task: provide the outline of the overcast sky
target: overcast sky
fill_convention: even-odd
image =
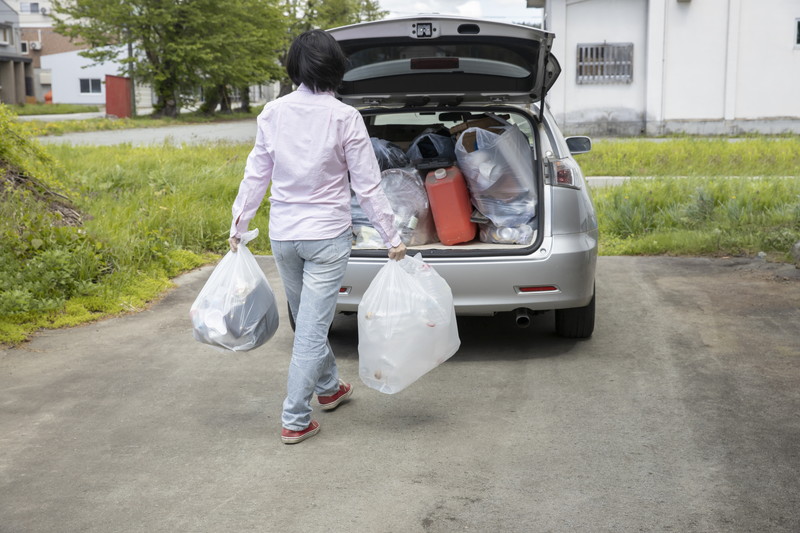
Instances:
[[[378,0],[383,9],[390,12],[389,17],[406,16],[422,13],[437,13],[447,15],[454,15],[483,18],[502,22],[521,23],[541,22],[542,9],[526,9],[526,0]]]

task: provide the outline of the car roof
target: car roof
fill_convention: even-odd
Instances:
[[[327,30],[341,45],[350,62],[337,95],[344,101],[355,106],[389,106],[428,105],[449,106],[470,104],[505,103],[528,104],[542,100],[560,73],[560,66],[551,51],[554,34],[533,27],[485,20],[438,15],[419,15],[356,24]]]

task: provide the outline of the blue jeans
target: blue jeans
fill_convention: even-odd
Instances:
[[[282,427],[296,431],[303,430],[311,423],[311,401],[313,394],[328,396],[337,393],[339,386],[338,372],[333,352],[328,340],[328,332],[334,316],[337,298],[351,249],[351,231],[349,230],[333,239],[285,241],[271,240],[273,254],[282,280],[290,309],[296,324],[292,356],[288,374],[287,395],[283,404]]]

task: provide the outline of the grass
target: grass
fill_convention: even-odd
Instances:
[[[800,168],[800,136],[785,137],[781,136],[733,139],[685,137],[681,138],[652,140],[642,139],[612,139],[595,142],[591,152],[576,156],[586,176],[692,176],[705,177],[728,176],[797,176]]]
[[[77,194],[74,200],[80,210],[92,214],[93,218],[85,223],[85,229],[103,242],[127,248],[119,252],[121,263],[141,268],[148,260],[148,251],[164,248],[189,250],[196,253],[225,251],[231,216],[230,211],[242,174],[246,157],[251,147],[243,144],[220,144],[211,145],[159,146],[135,147],[128,145],[105,147],[76,147],[60,145],[48,147],[51,153],[61,164],[68,184]],[[264,205],[250,226],[266,231],[268,216],[268,203]],[[268,239],[261,237],[250,248],[255,253],[270,253]]]
[[[600,255],[636,255],[751,256],[763,251],[775,261],[792,262],[790,251],[794,243],[800,241],[800,178],[764,177],[691,177],[673,178],[632,179],[619,186],[598,188],[592,190],[600,228]]]
[[[244,145],[120,147],[86,147],[52,146],[45,149],[27,140],[0,106],[0,238],[0,343],[21,343],[36,329],[68,326],[141,309],[164,293],[178,274],[216,260],[226,250],[231,207],[250,147]],[[268,206],[264,207],[251,224],[267,234]],[[267,237],[258,238],[250,248],[257,253],[270,253]],[[85,214],[82,221],[68,220],[62,213],[75,211]]]
[[[22,105],[13,105],[7,106],[10,111],[15,114],[20,116],[27,115],[41,115],[68,114],[94,112],[99,111],[99,107],[95,105],[59,104],[26,104]]]
[[[19,122],[0,118],[0,162],[5,162],[19,183],[26,176],[37,176],[42,187],[0,189],[0,343],[23,342],[35,329],[68,326],[142,308],[165,292],[175,275],[215,260],[226,251],[231,207],[250,146],[237,144],[90,147],[54,145],[44,148],[26,141]],[[749,138],[738,141],[677,138],[660,141],[598,141],[593,151],[578,158],[587,175],[656,176],[648,179],[633,179],[621,186],[592,189],[601,230],[601,254],[750,255],[764,251],[774,260],[789,261],[788,250],[800,237],[800,164],[797,138]],[[250,225],[263,233],[250,248],[256,253],[269,254],[267,202]],[[81,224],[66,224],[62,214],[52,209],[57,199],[85,214]],[[69,198],[46,194],[45,188]]]

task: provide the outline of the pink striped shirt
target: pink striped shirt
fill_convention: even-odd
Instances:
[[[350,194],[351,186],[366,214],[388,246],[397,246],[402,242],[395,226],[393,211],[380,185],[380,170],[362,117],[355,109],[337,100],[331,92],[315,93],[302,84],[296,91],[267,104],[259,116],[255,145],[248,157],[242,182],[232,208],[233,219],[230,236],[245,233],[271,182],[269,236],[275,240],[316,240],[336,237],[351,227]]]

